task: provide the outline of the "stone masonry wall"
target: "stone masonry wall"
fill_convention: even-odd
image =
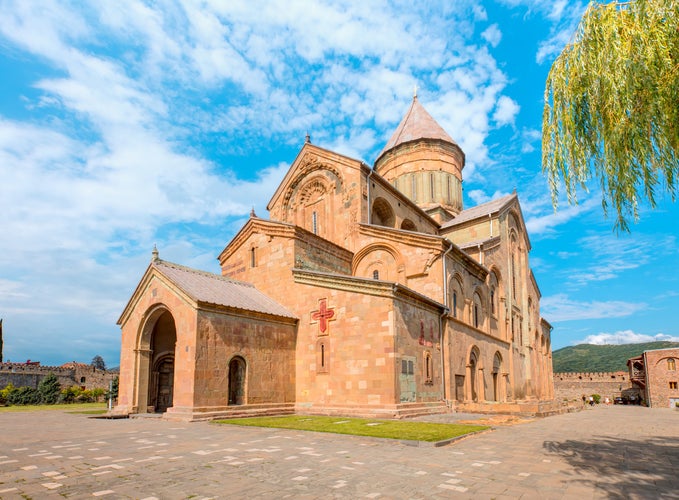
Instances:
[[[616,372],[569,373],[554,373],[554,379],[555,399],[561,401],[581,401],[582,395],[589,396],[593,394],[600,394],[602,403],[607,396],[612,401],[614,397],[621,396],[622,392],[633,388],[629,378],[629,374],[623,370]]]
[[[16,387],[26,386],[36,388],[42,379],[50,373],[54,373],[63,388],[73,386],[85,387],[85,389],[103,388],[107,389],[110,381],[118,374],[97,369],[88,365],[84,365],[72,367],[28,365],[23,363],[0,363],[0,390],[10,383]]]

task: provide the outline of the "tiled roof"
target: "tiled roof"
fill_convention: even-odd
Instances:
[[[215,274],[193,269],[158,259],[152,262],[152,266],[194,300],[199,302],[230,307],[243,310],[256,312],[291,318],[297,317],[284,307],[259,291],[251,284],[234,280]]]
[[[418,101],[417,97],[414,97],[412,104],[399,125],[384,148],[378,156],[378,159],[386,152],[401,144],[420,139],[439,139],[453,144],[457,144],[453,140],[445,131],[431,116]]]
[[[452,220],[442,225],[441,229],[452,227],[461,223],[476,219],[480,217],[495,213],[505,206],[517,197],[516,193],[513,193],[471,208],[462,211]]]

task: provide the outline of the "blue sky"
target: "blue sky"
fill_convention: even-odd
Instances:
[[[268,216],[264,207],[309,133],[313,143],[372,164],[410,104],[415,85],[422,104],[466,152],[464,201],[467,208],[517,189],[532,242],[530,261],[542,293],[542,315],[553,324],[553,349],[582,342],[612,343],[679,338],[676,313],[679,302],[679,253],[677,248],[679,205],[663,198],[655,212],[643,207],[631,234],[614,234],[612,219],[603,218],[596,186],[580,194],[577,207],[561,202],[555,214],[540,163],[540,133],[544,83],[550,64],[570,38],[585,5],[579,2],[523,0],[433,2],[341,1],[319,3],[289,0],[57,2],[0,0],[0,317],[4,319],[4,359],[59,364],[72,360],[88,362],[100,354],[110,367],[118,364],[120,333],[116,321],[149,262],[154,243],[163,259],[218,273],[217,256],[254,209],[259,216]]]

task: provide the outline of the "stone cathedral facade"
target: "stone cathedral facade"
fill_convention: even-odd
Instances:
[[[268,204],[269,219],[252,216],[218,256],[221,276],[161,260],[157,251],[119,319],[122,336],[118,413],[163,413],[165,417],[190,420],[235,415],[299,413],[400,417],[426,412],[466,411],[543,413],[554,409],[550,325],[540,315],[540,292],[529,264],[530,242],[516,193],[470,208],[463,208],[462,187],[465,154],[416,99],[372,166],[306,142]]]

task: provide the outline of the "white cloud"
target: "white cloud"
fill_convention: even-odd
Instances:
[[[664,236],[636,234],[632,237],[628,234],[615,235],[611,234],[590,234],[579,239],[577,243],[590,258],[591,265],[579,271],[570,271],[568,275],[571,283],[581,286],[594,281],[603,281],[616,278],[623,272],[633,270],[647,265],[651,260],[676,252],[676,242],[674,237],[670,235],[662,235]]]
[[[637,333],[631,330],[624,330],[611,333],[601,333],[590,335],[580,341],[576,341],[572,342],[573,345],[582,344],[607,345],[618,345],[625,344],[642,343],[658,341],[666,341],[679,342],[679,337],[660,333],[653,335]]]
[[[609,318],[625,317],[647,308],[647,304],[640,302],[608,301],[580,301],[572,300],[565,294],[557,294],[550,296],[542,297],[540,303],[541,313],[548,321],[553,322]]]
[[[506,96],[500,96],[497,102],[497,106],[493,115],[493,120],[500,126],[511,124],[514,122],[516,116],[520,110],[520,106],[512,99]]]
[[[497,24],[493,24],[483,31],[481,35],[492,47],[496,47],[500,42],[502,38],[502,33],[499,28]]]
[[[549,206],[545,206],[545,202],[540,202],[541,211],[528,217],[526,221],[526,226],[529,234],[534,235],[541,235],[548,234],[554,231],[557,226],[564,224],[577,217],[579,217],[599,206],[599,202],[593,197],[591,197],[576,205],[568,205],[563,208],[553,209],[550,202]],[[551,210],[551,213],[546,214],[543,212]]]

